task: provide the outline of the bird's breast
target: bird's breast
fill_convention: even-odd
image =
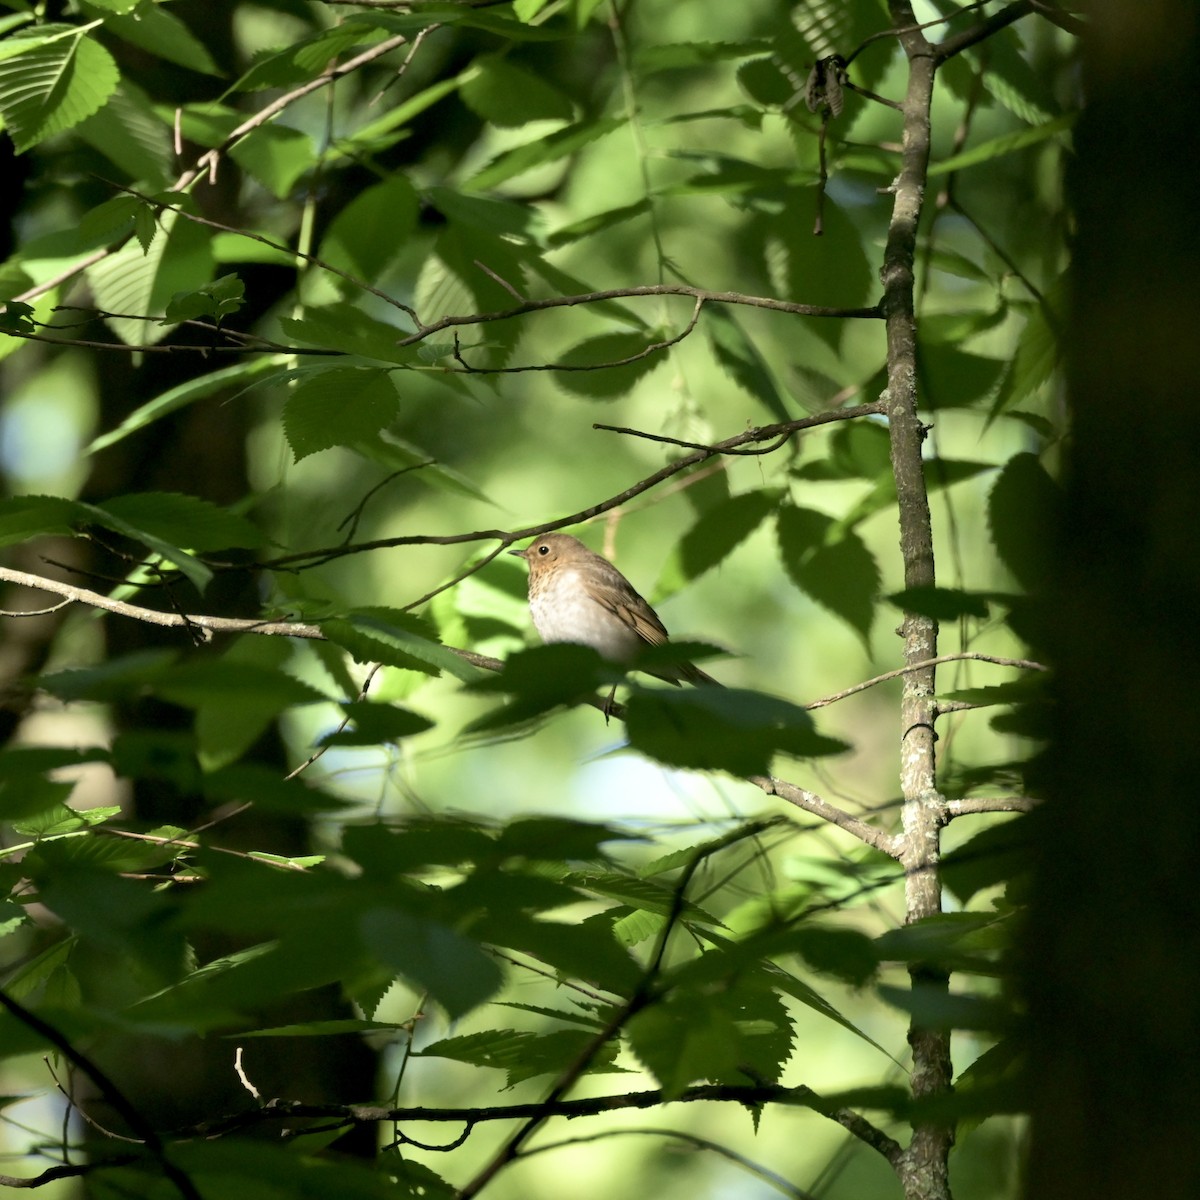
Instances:
[[[547,643],[569,642],[591,646],[604,658],[618,662],[628,662],[634,658],[642,642],[633,629],[611,610],[590,597],[583,580],[575,570],[559,570],[547,577],[540,579],[530,593],[530,608],[534,624],[542,640]]]

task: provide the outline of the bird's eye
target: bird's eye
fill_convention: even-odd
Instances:
[[[547,555],[550,551],[550,547],[546,544],[542,544],[538,546],[537,551],[538,554],[543,556]]]

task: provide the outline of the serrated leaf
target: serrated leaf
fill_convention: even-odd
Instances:
[[[704,686],[677,691],[636,689],[626,704],[626,725],[631,746],[666,765],[702,770],[723,770],[738,776],[767,775],[773,754],[784,753],[798,757],[815,757],[844,752],[846,743],[816,733],[808,713],[787,701],[752,691]]]
[[[106,322],[127,345],[153,344],[166,335],[168,328],[138,317],[160,316],[171,296],[177,292],[199,289],[211,279],[214,265],[208,231],[181,217],[173,210],[164,208],[158,219],[160,230],[145,253],[137,240],[131,240],[99,262],[87,267],[86,274],[97,306],[109,313],[122,315],[106,317]]]
[[[491,997],[503,984],[503,975],[498,965],[478,944],[439,922],[393,908],[378,908],[364,912],[359,922],[359,931],[364,943],[379,960],[431,995],[454,1018],[461,1017]]]
[[[779,511],[777,528],[780,551],[786,570],[796,584],[814,600],[847,622],[866,642],[869,638],[880,580],[879,568],[867,547],[853,531],[838,532],[834,519],[814,510],[790,506]]]
[[[1048,585],[1056,572],[1056,532],[1063,510],[1062,491],[1033,453],[1021,453],[1010,459],[995,482],[988,499],[988,522],[993,544],[1001,560],[1026,591],[1036,592]]]
[[[701,1080],[730,1084],[778,1080],[792,1049],[792,1021],[779,996],[765,986],[744,982],[719,990],[676,989],[659,1002],[635,1015],[625,1027],[634,1054],[655,1074],[668,1100],[679,1095],[689,1084]]]
[[[232,696],[243,705],[252,704],[261,712],[277,713],[293,706],[324,702],[328,698],[315,689],[282,671],[248,662],[225,660],[198,660],[179,665],[155,684],[155,691],[166,699],[186,707],[198,708],[202,706],[227,703]]]
[[[923,344],[918,359],[918,373],[923,405],[934,410],[965,407],[990,394],[1000,381],[1006,365],[1000,360],[966,352],[953,345],[935,343],[928,345]]]
[[[692,580],[719,564],[759,526],[778,504],[781,493],[774,489],[764,489],[739,494],[714,505],[703,512],[673,550],[664,566],[658,585],[659,596],[666,589],[672,590],[685,580]]]
[[[1038,305],[1030,313],[1018,337],[1016,351],[990,414],[991,419],[1018,404],[1050,379],[1058,365],[1061,349],[1058,335],[1043,307]]]
[[[100,109],[118,86],[119,72],[111,54],[99,43],[75,31],[74,35],[49,40],[0,62],[0,115],[19,155],[47,138],[75,126]],[[19,33],[8,43],[11,48],[19,38]],[[43,38],[47,31],[43,29],[37,32]]]
[[[395,419],[399,411],[399,398],[388,371],[377,368],[354,368],[336,367],[311,376],[299,383],[288,397],[283,414],[284,432],[296,461],[333,446],[348,446],[359,440],[375,436]]]
[[[306,308],[299,319],[288,318],[279,322],[285,333],[300,343],[394,363],[409,363],[417,357],[417,351],[396,345],[405,336],[404,331],[370,316],[347,302],[315,308]]]
[[[0,546],[16,544],[34,537],[47,535],[71,536],[80,516],[80,510],[76,502],[59,497],[47,496],[18,496],[0,499]]]
[[[548,1033],[499,1029],[440,1040],[415,1053],[417,1057],[437,1057],[505,1070],[507,1076],[504,1087],[508,1089],[517,1083],[546,1073],[560,1073],[572,1064],[595,1039],[595,1032],[582,1030],[558,1030]],[[613,1071],[618,1044],[614,1042],[599,1049],[589,1070],[599,1072]]]
[[[757,400],[779,421],[788,421],[792,415],[772,376],[766,361],[732,315],[720,307],[710,306],[705,315],[705,323],[714,355],[721,365],[740,387]]]
[[[186,545],[188,549],[201,552],[233,548],[254,548],[261,544],[261,534],[250,521],[210,502],[193,496],[176,493],[128,493],[96,506],[132,526],[165,540]]]
[[[360,663],[378,662],[435,676],[443,669],[458,679],[470,682],[479,679],[481,672],[439,643],[431,625],[422,619],[398,610],[377,607],[357,610],[344,616],[323,621],[322,628],[328,638],[350,652]]]
[[[179,18],[175,17],[160,4],[142,4],[136,13],[125,15],[117,12],[105,19],[105,28],[119,38],[144,49],[157,58],[172,62],[198,73],[218,76],[221,72],[204,45]]]
[[[607,230],[651,211],[650,199],[644,198],[631,204],[593,214],[557,228],[546,239],[548,245],[554,249]]]
[[[160,118],[143,92],[127,79],[123,79],[117,89],[101,108],[77,127],[77,134],[107,158],[130,178],[141,182],[145,190],[154,191],[166,186],[170,178],[171,148],[169,127]],[[140,221],[153,218],[145,205],[139,207]]]
[[[561,706],[579,703],[599,688],[607,688],[621,678],[621,670],[606,662],[592,647],[570,643],[537,646],[509,655],[500,672],[477,677],[471,687],[472,692],[501,693],[513,697],[506,705],[472,721],[467,727],[468,732],[480,732],[525,722]]]
[[[586,398],[607,400],[626,395],[639,381],[666,361],[666,351],[656,351],[627,363],[622,361],[640,354],[653,342],[652,338],[640,333],[614,332],[593,337],[576,345],[558,357],[557,364],[574,370],[554,370],[553,376],[558,386],[564,390]]]

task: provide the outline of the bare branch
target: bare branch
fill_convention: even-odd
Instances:
[[[490,529],[447,535],[408,535],[355,544],[303,551],[260,562],[259,566],[273,569],[297,564],[318,565],[348,554],[408,545],[451,545],[496,539],[501,543],[492,556],[518,541],[584,522],[622,505],[680,472],[716,456],[737,453],[739,447],[754,443],[775,442],[781,446],[798,432],[830,423],[884,413],[886,409],[883,400],[850,408],[830,410],[788,422],[754,428],[710,446],[701,446],[692,453],[672,462],[618,494],[590,507],[552,521],[514,531]],[[414,607],[432,597],[435,592],[405,607]],[[481,562],[471,569],[478,571]]]
[[[1012,4],[959,34],[947,38],[934,47],[935,63],[939,65],[960,52],[992,36],[997,32],[1034,11],[1034,6],[1030,0],[1016,0]]]
[[[995,813],[1028,813],[1038,807],[1041,801],[1033,797],[1009,796],[1007,797],[973,797],[947,800],[945,806],[948,820],[962,816]]]
[[[748,306],[796,315],[824,318],[854,318],[877,319],[881,316],[879,307],[837,308],[804,304],[767,297],[756,297],[737,292],[710,290],[683,284],[659,284],[612,289],[526,301],[510,309],[486,313],[447,316],[398,341],[400,347],[413,344],[448,328],[506,320],[532,312],[606,302],[616,299],[652,296],[686,296],[703,303],[717,303]]]
[[[53,1046],[70,1062],[89,1077],[105,1100],[141,1141],[158,1164],[164,1176],[186,1200],[203,1200],[193,1182],[168,1156],[164,1144],[152,1125],[99,1066],[53,1026],[0,989],[0,1004],[17,1020]],[[55,1178],[61,1178],[66,1168],[53,1168],[60,1173]],[[36,1186],[19,1182],[13,1186]]]
[[[747,780],[763,790],[766,794],[776,796],[832,824],[892,858],[899,858],[901,840],[899,836],[889,834],[829,803],[814,793],[786,781],[766,776],[752,776]]]
[[[1045,665],[1031,660],[1006,658],[974,652],[964,652],[938,656],[913,663],[882,674],[826,697],[804,704],[805,709],[815,710],[829,705],[890,680],[901,677],[914,671],[925,670],[944,663],[959,661],[979,661],[1022,669],[1044,671],[1048,669]]]

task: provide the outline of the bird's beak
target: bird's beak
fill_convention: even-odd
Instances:
[[[527,550],[518,550],[514,549],[507,552],[509,555],[526,558],[527,554]]]

